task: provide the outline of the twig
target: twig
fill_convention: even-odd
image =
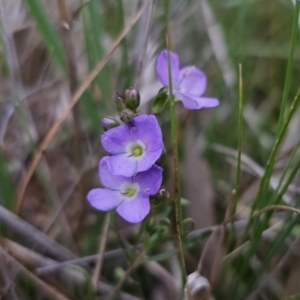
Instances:
[[[0,264],[0,272],[2,276],[4,285],[0,292],[0,299],[1,299],[6,296],[8,299],[13,300],[19,300],[15,290],[15,284],[13,279],[15,276],[16,275],[11,273],[13,273],[13,271],[8,261],[4,260],[4,262]]]
[[[102,235],[100,236],[99,243],[98,248],[99,246],[97,261],[96,267],[95,267],[92,280],[94,287],[96,287],[101,273],[102,266],[104,254],[107,238],[109,226],[109,220],[110,220],[109,216],[110,216],[108,212],[105,217]]]
[[[36,272],[38,275],[50,274],[65,266],[72,264],[75,265],[81,265],[94,264],[98,258],[98,254],[94,254],[94,255],[87,256],[70,260],[69,260],[62,262],[58,262],[51,266],[47,266],[43,267],[37,269]],[[123,249],[120,248],[108,251],[103,254],[103,260],[107,260],[120,258],[120,257],[125,259],[127,257],[125,257]]]
[[[80,98],[84,92],[102,69],[108,61],[113,52],[115,51],[119,44],[128,33],[140,17],[143,12],[147,6],[150,2],[150,0],[144,2],[144,4],[131,21],[128,25],[114,42],[111,48],[104,57],[99,62],[89,75],[86,78],[83,83],[75,93],[70,102],[68,107],[62,112],[60,116],[52,126],[47,133],[44,138],[38,150],[30,164],[28,170],[22,180],[19,191],[16,203],[16,213],[19,213],[22,205],[25,193],[28,185],[44,153],[47,149],[50,143],[58,131],[61,126],[68,115]]]
[[[45,257],[14,242],[7,239],[2,239],[1,243],[14,258],[30,268],[36,268],[35,274],[38,276],[53,275],[51,274],[40,274],[37,270],[42,269],[51,268],[51,266],[55,266],[57,262],[49,258]],[[88,277],[87,277],[80,271],[75,268],[69,267],[67,265],[63,265],[66,267],[59,270],[56,268],[56,273],[54,279],[59,280],[60,284],[64,285],[65,280],[71,282],[76,288],[77,294],[79,290],[87,291],[86,290],[90,282]],[[103,294],[109,294],[112,290],[112,286],[103,282],[99,281],[95,292]],[[140,300],[133,296],[123,292],[121,294],[122,299],[131,300]]]
[[[15,231],[26,240],[34,244],[38,247],[40,251],[43,251],[56,258],[59,260],[65,260],[77,257],[73,253],[37,229],[0,205],[0,221],[5,225],[11,229]]]
[[[1,256],[3,256],[5,260],[10,261],[20,272],[22,274],[28,278],[42,291],[50,297],[50,299],[63,300],[71,300],[65,296],[51,287],[25,268],[25,267],[16,260],[11,256],[1,247],[0,248],[0,252]]]

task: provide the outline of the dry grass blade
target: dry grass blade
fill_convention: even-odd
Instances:
[[[147,18],[146,30],[146,35],[145,39],[140,56],[138,64],[137,74],[135,83],[135,87],[139,89],[142,72],[143,63],[145,59],[147,51],[147,46],[150,33],[151,23],[152,18],[153,10],[155,3],[152,3],[156,0],[151,0],[150,3],[149,10]]]
[[[174,278],[166,269],[156,262],[152,261],[150,261],[145,264],[145,266],[149,272],[157,278],[162,285],[165,291],[166,300],[167,299],[177,300],[181,297],[179,297],[180,293],[180,290],[176,289],[176,282]]]
[[[205,245],[199,264],[197,270],[200,275],[206,278],[209,282],[212,288],[214,288],[214,286],[217,282],[219,278],[223,261],[225,255],[225,251],[223,245],[225,230],[224,226],[219,226],[211,235]]]
[[[43,251],[56,258],[59,260],[63,260],[75,258],[75,256],[72,252],[65,248],[37,229],[31,225],[9,211],[2,206],[0,206],[0,222],[16,232],[26,240],[34,245],[41,251]]]
[[[234,191],[233,189],[229,196],[228,203],[228,207],[227,205],[224,221],[225,222],[229,220],[232,219],[234,211],[234,200],[236,192],[234,188]]]
[[[98,252],[97,263],[94,271],[93,278],[93,283],[94,287],[96,287],[98,282],[102,267],[103,257],[105,249],[108,233],[109,226],[109,222],[110,218],[108,217],[111,216],[107,213],[105,217],[102,235],[100,236],[99,243],[99,248]]]
[[[42,273],[38,272],[39,268],[43,268],[55,266],[57,262],[40,254],[26,248],[14,242],[7,239],[2,239],[1,244],[9,253],[13,257],[29,268],[35,268],[35,274],[39,276],[39,277],[44,276],[50,277],[59,282],[59,285],[63,287],[70,287],[70,283],[71,284],[76,287],[76,300],[80,294],[86,295],[88,287],[90,287],[90,281],[88,276],[87,276],[81,271],[71,266],[63,265],[63,267],[55,270],[54,274],[50,274]],[[100,294],[107,294],[111,292],[113,288],[112,286],[103,282],[99,281],[97,284],[97,288],[96,292]],[[120,292],[122,299],[127,300],[140,300],[140,299],[124,292]],[[70,292],[70,289],[67,290]]]
[[[260,210],[255,213],[254,213],[253,217],[257,217],[264,213],[268,211],[277,210],[283,210],[292,212],[296,213],[300,215],[300,210],[293,207],[288,206],[284,205],[269,205],[271,206],[264,207],[264,208]]]
[[[131,21],[128,25],[114,42],[112,47],[100,62],[96,66],[90,74],[89,74],[80,87],[75,93],[70,102],[68,107],[64,110],[56,122],[55,122],[47,133],[40,145],[37,152],[34,157],[29,166],[28,170],[24,176],[20,186],[19,192],[17,197],[16,206],[16,213],[19,214],[22,204],[27,187],[42,157],[44,152],[48,147],[50,143],[68,115],[71,111],[82,95],[105,65],[124,37],[128,34],[143,12],[147,6],[150,2],[150,0],[144,2],[143,6],[131,20]]]
[[[0,248],[0,253],[3,259],[7,261],[11,261],[9,262],[18,269],[19,269],[20,273],[22,274],[33,282],[39,290],[40,290],[50,297],[50,299],[63,300],[71,300],[65,296],[54,289],[25,268],[25,267],[8,254],[1,246]]]

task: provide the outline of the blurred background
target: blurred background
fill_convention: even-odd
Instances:
[[[226,218],[232,192],[236,186],[239,112],[239,63],[241,67],[244,94],[241,177],[235,220],[235,242],[241,237],[275,140],[280,112],[291,104],[299,85],[299,59],[300,55],[298,25],[292,18],[297,14],[294,1],[285,0],[161,0],[46,0],[0,0],[1,37],[0,52],[0,245],[0,299],[180,299],[181,276],[172,211],[174,183],[169,110],[165,110],[157,116],[164,133],[166,152],[160,163],[164,168],[164,185],[172,195],[162,203],[152,202],[151,220],[141,229],[140,225],[132,225],[112,215],[109,224],[106,215],[91,208],[86,201],[86,194],[91,189],[100,186],[97,170],[98,161],[105,153],[100,144],[101,120],[106,115],[116,116],[113,96],[132,86],[140,90],[141,98],[140,112],[151,113],[153,100],[161,87],[155,72],[156,57],[166,46],[166,35],[168,31],[171,50],[179,54],[181,66],[194,65],[206,73],[208,80],[206,95],[221,100],[218,108],[189,111],[184,110],[181,103],[176,103],[176,109],[184,217],[195,221],[187,220],[184,241],[186,266],[188,275],[198,269],[211,285],[211,296],[205,284],[199,288],[199,299],[300,299],[288,297],[300,293],[299,278],[299,220],[287,212],[275,213],[265,226],[263,235],[243,269],[238,250],[253,238],[251,234],[245,239],[235,243],[226,234],[221,237],[228,242],[220,243],[220,236],[215,235],[206,243],[208,237]],[[266,196],[271,198],[284,171],[288,174],[298,161],[300,110],[295,110],[280,146]],[[280,196],[280,203],[297,207],[300,177],[296,168],[287,188]],[[144,263],[135,264],[140,242],[146,234],[152,242]],[[278,248],[272,248],[288,221],[293,219],[294,223],[282,234]],[[285,88],[286,107],[281,104],[284,89]],[[101,273],[95,272],[95,266],[100,264]],[[57,262],[72,260],[68,265]],[[289,169],[284,169],[290,157]],[[270,258],[261,269],[266,257]]]

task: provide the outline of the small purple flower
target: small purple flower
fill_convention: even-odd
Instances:
[[[201,97],[206,89],[207,83],[207,79],[205,74],[194,66],[186,66],[181,69],[179,67],[179,59],[177,54],[170,52],[170,60],[173,92],[177,99],[182,101],[183,104],[186,109],[200,109],[206,107],[215,107],[219,105],[219,101],[215,98]],[[161,83],[167,88],[169,84],[168,67],[168,54],[167,50],[163,50],[158,57],[156,69],[157,75]]]
[[[120,175],[130,177],[136,173],[148,170],[157,161],[161,154],[163,149],[163,144],[162,133],[155,116],[153,115],[141,115],[136,117],[129,123],[125,123],[104,133],[101,137],[101,141],[104,148],[110,155],[107,160],[108,167],[113,175]]]
[[[116,208],[119,215],[129,222],[134,223],[138,223],[142,221],[150,211],[150,207],[149,196],[155,194],[159,191],[162,181],[162,169],[156,165],[154,165],[147,171],[139,173],[133,177],[116,176],[111,173],[108,166],[109,157],[103,157],[99,164],[99,174],[101,182],[105,188],[99,188],[91,190],[87,195],[87,199],[94,208],[104,211],[108,211]]]

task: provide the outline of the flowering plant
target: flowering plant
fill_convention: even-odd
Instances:
[[[110,117],[106,117],[101,121],[105,131],[101,137],[101,144],[109,154],[100,160],[99,167],[99,175],[103,188],[92,189],[87,196],[89,203],[95,208],[104,211],[115,209],[119,215],[129,222],[134,223],[139,223],[147,216],[150,211],[149,197],[158,194],[162,183],[162,169],[155,164],[163,152],[163,139],[161,129],[154,115],[138,115],[136,111],[140,103],[140,95],[136,89],[130,88],[125,91],[123,96],[116,94],[114,98],[119,115],[122,124]],[[173,92],[177,99],[181,100],[186,109],[199,109],[205,107],[216,107],[220,102],[214,98],[201,97],[205,91],[207,80],[205,74],[195,67],[189,65],[179,70],[179,57],[174,53],[170,52],[171,78],[173,85]],[[168,71],[168,54],[165,49],[158,57],[156,70],[158,78],[164,86],[168,87],[169,76]]]
[[[136,174],[138,175],[132,177],[118,176],[112,174],[108,166],[109,158],[108,156],[102,158],[99,164],[99,176],[102,183],[105,188],[99,188],[91,190],[88,194],[87,198],[91,205],[97,209],[104,211],[108,211],[117,208],[117,212],[126,220],[132,223],[138,223],[142,221],[149,212],[150,210],[149,196],[157,193],[158,192],[162,182],[162,169],[154,164],[149,170]]]
[[[215,107],[219,105],[219,101],[215,98],[204,97],[202,96],[206,89],[207,85],[207,79],[204,73],[194,66],[186,66],[180,69],[179,66],[179,59],[177,54],[170,52],[170,62],[173,93],[177,99],[181,101],[186,109],[197,109]],[[156,68],[157,76],[160,81],[165,87],[169,87],[168,62],[168,54],[167,50],[163,50],[158,57],[157,62]]]
[[[162,133],[155,116],[153,115],[141,115],[136,117],[130,123],[124,123],[119,126],[105,132],[101,137],[101,141],[104,148],[110,155],[108,158],[108,166],[113,175],[120,175],[129,177],[139,172],[145,171],[152,167],[153,165],[161,155],[163,148]]]

